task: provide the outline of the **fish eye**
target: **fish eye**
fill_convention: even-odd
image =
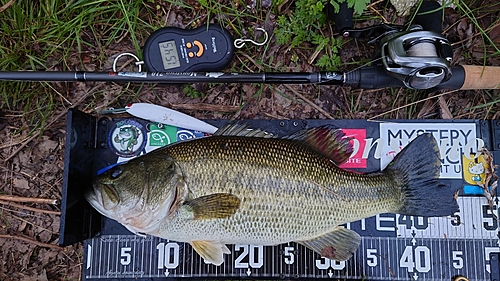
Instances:
[[[112,169],[111,174],[110,173],[111,178],[115,179],[119,177],[120,176],[122,172],[122,168],[118,166]]]

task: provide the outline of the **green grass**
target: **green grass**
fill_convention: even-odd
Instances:
[[[297,69],[309,63],[305,54],[318,53],[312,64],[322,70],[333,70],[340,66],[352,69],[367,61],[340,62],[338,54],[344,43],[339,37],[332,37],[332,28],[321,10],[327,1],[298,0],[281,7],[282,1],[274,1],[271,7],[262,7],[263,2],[257,1],[256,7],[247,7],[249,1],[237,0],[200,0],[196,1],[174,0],[165,1],[155,0],[116,0],[112,1],[98,0],[43,0],[39,1],[19,0],[0,13],[0,70],[32,70],[43,71],[66,70],[83,70],[91,64],[95,66],[95,71],[103,71],[109,62],[109,57],[120,50],[127,49],[141,56],[141,46],[151,31],[169,24],[166,16],[182,9],[185,19],[182,23],[189,29],[211,21],[218,23],[231,31],[235,38],[244,37],[256,39],[254,27],[274,27],[274,33],[269,34],[271,43],[263,46],[244,45],[228,71],[242,72],[259,71],[290,71],[290,60]],[[59,83],[0,82],[0,107],[8,113],[17,114],[24,112],[23,125],[19,130],[35,131],[43,128],[55,111],[70,107],[75,99],[71,97],[71,84]],[[487,36],[490,30],[500,22],[499,18],[485,26],[478,13],[494,12],[497,6],[491,7],[481,5],[473,0],[465,4],[461,1],[456,1],[458,11],[472,22],[484,43],[484,58],[497,57],[500,53],[499,47]],[[107,100],[114,102],[132,101],[139,96],[140,85],[123,85],[123,92]],[[473,105],[470,110],[485,110],[487,116],[494,115],[498,98],[485,93],[484,103]],[[367,3],[363,1],[348,1],[357,6],[356,22],[380,20],[377,14],[369,12],[360,13]],[[484,64],[484,59],[477,60],[466,50],[462,53],[469,56],[468,61]],[[347,100],[355,110],[365,110],[354,100]],[[404,117],[412,117],[412,113],[418,112],[418,108],[410,107]],[[396,106],[415,100],[400,99],[391,103]],[[94,94],[94,100],[102,99],[107,94],[101,91]],[[87,110],[98,103],[87,100]],[[186,95],[201,96],[186,88]],[[380,4],[378,9],[385,10],[390,5]],[[256,87],[255,91],[260,94],[263,88]],[[7,4],[8,0],[1,0],[1,5]],[[399,96],[394,93],[394,100]],[[393,21],[395,17],[387,20]]]
[[[140,54],[140,42],[145,31],[153,30],[152,25],[140,19],[140,13],[147,10],[142,1],[106,1],[102,0],[90,1],[36,1],[22,0],[16,2],[0,14],[0,70],[35,70],[39,71],[66,70],[81,70],[86,68],[82,59],[84,54],[97,51],[98,55],[91,58],[99,70],[107,60],[106,50],[111,44],[115,44],[124,38],[131,40],[136,53]],[[46,83],[1,82],[0,86],[1,108],[8,110],[22,110],[33,112],[25,119],[31,128],[42,128],[55,109],[60,106],[67,107],[68,103],[56,93],[57,89],[63,93],[63,88],[55,89]]]

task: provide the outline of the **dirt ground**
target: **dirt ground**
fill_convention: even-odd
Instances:
[[[92,114],[109,107],[119,107],[131,102],[148,102],[173,108],[198,118],[209,119],[266,119],[389,118],[500,119],[499,91],[461,91],[430,93],[399,89],[369,90],[359,90],[336,86],[296,85],[263,85],[241,84],[218,85],[200,84],[187,85],[203,95],[187,98],[184,85],[137,85],[94,82],[90,83],[50,83],[54,89],[64,94],[54,115],[48,118],[45,130],[32,132],[26,125],[26,114],[21,106],[18,110],[0,110],[0,180],[0,196],[9,195],[25,198],[19,202],[13,202],[8,198],[0,197],[0,280],[80,280],[83,250],[82,243],[62,248],[58,247],[58,239],[65,140],[65,116],[68,108],[73,107]],[[484,49],[484,38],[469,19],[461,17],[457,10],[447,9],[445,16],[445,35],[452,41],[455,52],[453,64],[482,64],[484,56],[494,52],[489,48]],[[288,49],[286,45],[276,44],[273,36],[267,46],[267,52],[281,66],[283,71],[318,71],[318,68],[307,62],[315,50],[310,48]],[[133,50],[130,38],[125,38],[120,43],[112,44],[106,52],[110,58],[104,65],[103,69],[97,69],[98,63],[93,61],[99,52],[87,46],[84,53],[73,52],[75,67],[82,60],[87,71],[110,71],[111,58],[119,53]],[[348,63],[370,57],[373,47],[357,40],[347,40],[340,54],[347,70],[351,67]],[[495,43],[500,47],[500,25],[494,24],[500,13],[500,6],[490,6],[489,10],[478,13],[480,24]],[[247,65],[247,71],[262,71],[261,66],[252,59],[255,49],[243,50],[237,52],[232,65]],[[166,25],[187,27],[182,8],[171,9],[165,21]],[[247,22],[264,27],[271,34],[276,25],[276,15],[268,11],[263,22]],[[486,57],[486,65],[500,66],[500,56]],[[54,199],[57,203],[37,202],[34,198]],[[495,0],[488,0],[474,5],[494,4]],[[377,16],[377,5],[369,11]],[[385,16],[390,16],[391,9],[384,9]],[[374,24],[373,20],[358,25]]]

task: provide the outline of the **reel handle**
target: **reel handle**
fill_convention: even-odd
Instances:
[[[325,11],[327,18],[333,20],[335,24],[335,30],[340,34],[345,37],[349,36],[349,33],[345,34],[345,31],[353,28],[353,17],[354,9],[348,7],[347,1],[340,3],[339,13],[336,13],[334,7],[329,3],[325,6]]]

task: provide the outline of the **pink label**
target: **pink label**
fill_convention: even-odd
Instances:
[[[345,164],[340,165],[341,168],[367,168],[367,159],[363,159],[362,156],[365,148],[366,142],[366,129],[341,129],[347,135],[345,136],[351,138],[351,143],[353,146],[355,154],[350,157]]]

